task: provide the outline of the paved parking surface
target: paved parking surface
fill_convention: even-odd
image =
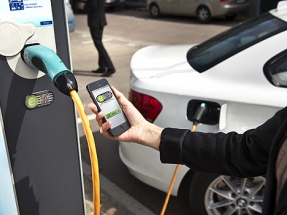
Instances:
[[[94,120],[94,116],[87,107],[91,100],[85,88],[87,84],[102,77],[90,72],[92,70],[97,68],[97,53],[90,36],[85,14],[76,14],[76,30],[70,34],[71,54],[73,69],[79,85],[79,93],[91,122],[91,128],[94,133],[99,162],[101,186],[101,215],[152,215],[160,213],[166,194],[151,187],[141,182],[131,175],[121,161],[118,154],[118,148],[119,142],[108,140],[99,134],[99,129]],[[107,78],[110,83],[127,96],[129,89],[129,80],[130,74],[129,65],[132,55],[138,50],[148,45],[159,44],[169,44],[198,43],[203,41],[218,33],[230,28],[245,19],[243,16],[233,21],[220,20],[215,20],[211,23],[202,25],[198,23],[195,19],[190,18],[166,16],[159,19],[151,19],[147,13],[143,10],[129,9],[120,9],[106,13],[108,24],[105,28],[103,42],[116,68],[117,72],[112,76]],[[79,123],[79,131],[83,164],[87,211],[87,215],[92,214],[92,207],[91,196],[92,194],[91,185],[90,162],[88,149],[81,123]],[[183,195],[176,197],[171,197],[167,210],[165,214],[170,215],[178,214],[183,215],[190,215],[186,191]],[[184,192],[189,188],[183,188]]]

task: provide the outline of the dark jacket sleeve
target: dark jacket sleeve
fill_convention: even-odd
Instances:
[[[96,0],[87,0],[87,1],[84,7],[85,12],[96,11],[98,7],[98,1]]]
[[[87,0],[87,2],[85,5],[84,9],[87,13],[87,17],[88,25],[90,28],[94,28],[103,27],[107,25],[107,23],[105,15],[105,0]]]
[[[282,124],[287,117],[287,107],[279,111],[270,119],[260,126],[255,129],[248,130],[242,134],[237,134],[236,132],[224,133],[212,133],[192,132],[186,129],[180,129],[168,128],[164,129],[161,135],[160,150],[160,158],[162,163],[166,163],[183,164],[196,171],[202,172],[206,172],[243,177],[263,175],[266,173],[267,166],[270,148],[275,135]]]

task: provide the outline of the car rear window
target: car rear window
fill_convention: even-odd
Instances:
[[[198,45],[193,47],[188,51],[187,55],[187,59],[190,65],[196,70],[201,73],[209,69],[219,63],[247,48],[257,43],[270,37],[283,31],[287,30],[287,24],[283,21],[275,17],[268,13],[261,16],[256,17],[240,24]]]

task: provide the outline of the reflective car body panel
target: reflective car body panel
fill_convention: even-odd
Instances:
[[[197,11],[200,6],[206,6],[211,13],[212,17],[218,17],[223,16],[243,13],[248,11],[250,4],[249,0],[234,0],[222,2],[219,0],[198,0],[200,1],[192,0],[148,0],[146,5],[148,12],[151,4],[155,3],[159,6],[161,15],[162,14],[179,15],[184,16],[188,16],[195,17]]]
[[[199,72],[191,67],[187,59],[187,53],[189,49],[196,46],[196,44],[174,45],[158,45],[145,47],[134,54],[131,60],[131,79],[130,84],[132,90],[154,97],[162,104],[163,108],[154,123],[162,127],[170,127],[191,129],[193,123],[188,120],[186,113],[189,101],[194,100],[201,100],[215,102],[221,106],[219,122],[214,125],[198,124],[196,131],[209,132],[227,132],[234,131],[241,133],[251,128],[255,128],[274,115],[275,112],[287,105],[287,89],[273,86],[264,74],[264,66],[275,56],[283,52],[287,49],[286,41],[287,35],[287,30],[283,31],[256,43],[250,46],[220,62],[203,72]],[[158,151],[133,143],[125,143],[121,142],[119,152],[122,160],[132,174],[142,181],[156,188],[166,192],[176,165],[161,164]],[[172,195],[177,195],[180,184],[184,176],[189,170],[186,166],[181,166],[172,191]],[[287,11],[282,12],[274,10],[270,12],[280,19],[285,21],[287,15]]]

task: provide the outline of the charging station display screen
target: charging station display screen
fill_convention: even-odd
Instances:
[[[117,101],[112,92],[111,88],[109,86],[105,86],[103,87],[92,91],[93,94],[96,101],[98,105],[105,114],[106,119],[112,122],[112,129],[122,124],[126,121],[118,102]]]
[[[0,3],[0,20],[9,20],[14,21],[18,23],[24,24],[28,22],[32,23],[37,27],[42,27],[49,26],[53,25],[53,20],[51,4],[50,0],[1,0]]]

